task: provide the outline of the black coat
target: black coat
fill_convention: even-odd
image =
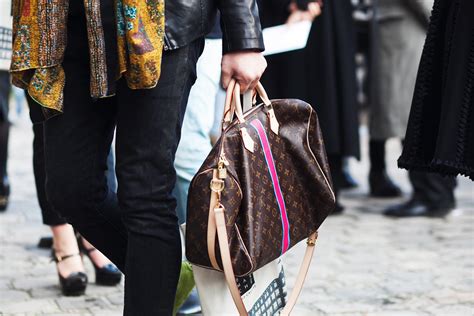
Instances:
[[[331,155],[359,157],[358,112],[356,101],[355,54],[355,28],[352,16],[352,8],[350,0],[325,1],[321,16],[317,17],[313,24],[307,46],[304,50],[268,56],[268,67],[262,79],[263,84],[271,98],[298,98],[310,103],[315,109],[319,117],[327,151]],[[269,0],[260,2],[262,26],[267,27],[284,23],[288,16],[287,6],[274,1]]]
[[[419,69],[403,153],[399,161],[399,166],[413,170],[421,170],[434,171],[450,175],[464,174],[474,180],[474,0],[437,0],[435,3],[427,37]]]

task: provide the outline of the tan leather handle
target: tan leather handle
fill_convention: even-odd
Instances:
[[[235,275],[233,270],[228,242],[228,237],[225,219],[224,208],[221,206],[215,208],[210,216],[215,216],[215,221],[213,221],[217,227],[208,226],[208,229],[217,229],[217,235],[225,277],[232,297],[237,308],[240,316],[248,316],[248,313],[241,296],[236,281]],[[295,285],[291,293],[287,303],[280,314],[286,316],[290,314],[294,307],[300,294],[310,266],[314,251],[315,242],[317,237],[317,231],[308,238],[308,245],[296,281]]]
[[[226,91],[225,105],[224,108],[223,122],[222,126],[225,127],[226,123],[230,123],[235,115],[236,115],[240,123],[245,122],[243,115],[243,109],[240,98],[240,85],[235,79],[231,79]],[[263,102],[266,106],[270,106],[271,103],[265,90],[262,84],[258,82],[254,91],[255,93],[259,95]]]

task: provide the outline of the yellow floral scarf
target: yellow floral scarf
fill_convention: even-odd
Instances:
[[[59,114],[63,109],[63,91],[66,78],[61,64],[63,59],[67,40],[67,32],[68,0],[13,0],[13,49],[11,69],[14,84],[28,91],[29,95],[48,110],[49,115]],[[118,78],[124,76],[130,89],[143,89],[155,87],[159,79],[164,36],[164,0],[116,0],[115,5],[116,10],[118,58]],[[100,0],[84,0],[90,55],[90,92],[92,98],[108,97],[114,93],[108,88],[107,72],[104,37],[100,15]]]

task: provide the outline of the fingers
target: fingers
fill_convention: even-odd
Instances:
[[[248,88],[248,90],[252,91],[255,90],[256,87],[260,79],[260,77],[256,78],[258,79],[253,80],[250,84]]]
[[[298,10],[297,4],[295,2],[291,2],[289,6],[288,7],[288,11],[291,13]]]
[[[226,89],[227,89],[232,78],[232,74],[229,70],[225,69],[224,70],[224,66],[222,67],[221,78],[221,83],[223,88]]]
[[[245,73],[240,76],[234,76],[234,77],[239,84],[240,85],[240,89],[242,94],[248,91],[249,90],[254,90],[260,80],[262,74],[265,68],[264,68],[260,71]]]
[[[255,77],[255,76],[244,77],[240,76],[234,75],[228,72],[222,72],[221,77],[221,83],[224,89],[227,89],[232,78],[234,78],[239,85],[240,87],[241,93],[243,93],[250,89],[254,89],[257,84],[260,78],[260,76]]]
[[[308,10],[312,16],[314,18],[320,15],[321,13],[321,8],[319,4],[314,2],[308,4]]]
[[[251,87],[253,83],[253,81],[248,79],[242,79],[235,77],[237,78],[235,78],[240,87],[240,93],[242,94],[249,90]]]
[[[303,16],[301,11],[293,11],[289,16],[286,22],[286,24],[293,24],[302,21]]]
[[[227,88],[231,79],[233,78],[240,84],[241,93],[254,88],[257,84],[267,65],[266,61],[262,54],[258,52],[244,51],[240,52],[236,52],[225,54],[222,60],[222,68],[221,81],[224,88]]]

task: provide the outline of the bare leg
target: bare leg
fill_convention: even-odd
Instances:
[[[79,254],[79,248],[77,242],[76,236],[72,226],[68,224],[61,224],[63,225],[51,226],[51,230],[53,234],[53,248],[55,252],[58,257],[63,257],[76,254]],[[66,278],[72,273],[79,272],[85,272],[84,266],[82,260],[80,256],[74,256],[59,262],[57,264],[58,271],[60,275]]]

